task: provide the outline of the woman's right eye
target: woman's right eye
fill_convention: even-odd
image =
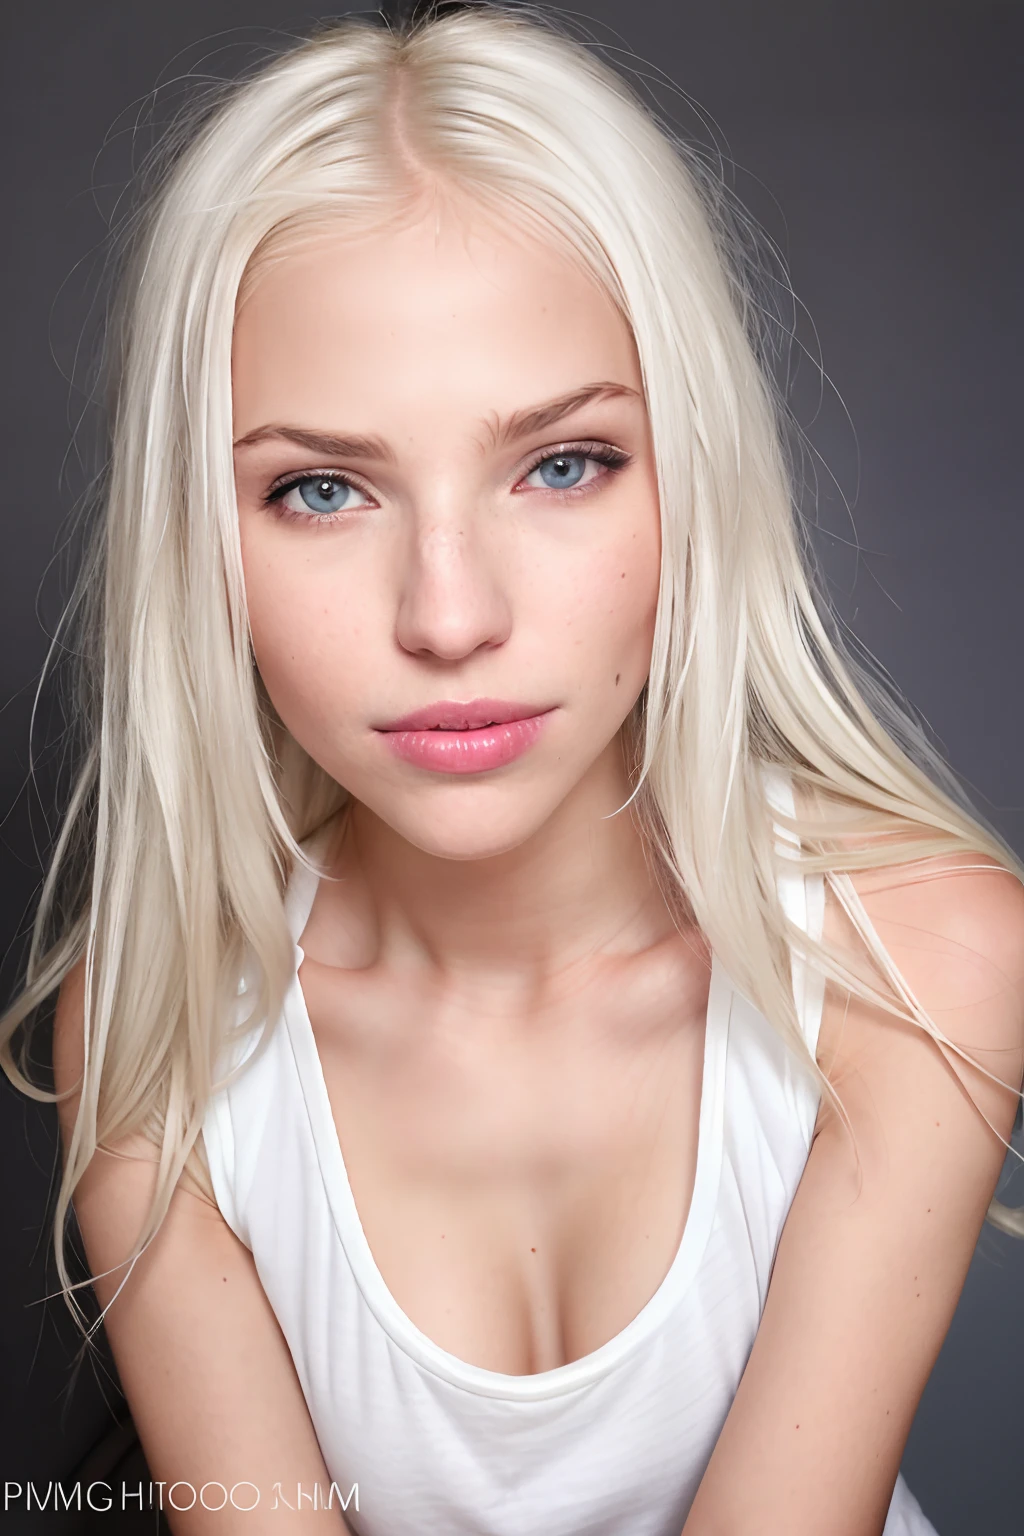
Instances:
[[[272,490],[266,498],[268,504],[276,503],[280,511],[298,517],[317,519],[329,518],[332,514],[349,511],[370,504],[369,497],[358,487],[341,474],[332,473],[303,476],[291,479]]]

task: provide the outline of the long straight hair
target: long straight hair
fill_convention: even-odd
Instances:
[[[323,226],[362,233],[402,213],[432,178],[569,252],[615,301],[635,336],[653,437],[662,519],[661,585],[649,679],[630,725],[636,746],[634,808],[671,902],[697,923],[726,968],[843,1112],[800,1034],[792,987],[793,952],[841,986],[927,1031],[943,1049],[965,1055],[914,1002],[860,905],[849,872],[971,850],[1024,878],[1015,855],[979,817],[911,714],[842,643],[798,517],[786,407],[766,356],[759,298],[716,179],[611,67],[540,12],[494,6],[462,9],[393,30],[356,17],[334,25],[232,85],[175,139],[134,233],[108,338],[114,405],[101,511],[71,606],[83,668],[79,700],[85,752],[39,902],[24,988],[0,1023],[0,1064],[22,1092],[51,1101],[13,1052],[13,1036],[85,956],[85,1062],[80,1106],[55,1207],[54,1238],[62,1292],[82,1319],[64,1260],[64,1229],[74,1189],[97,1147],[141,1131],[160,1149],[158,1185],[133,1258],[157,1230],[183,1167],[203,1177],[199,1131],[231,1034],[239,971],[247,952],[256,966],[248,1030],[277,1015],[294,961],[282,896],[302,840],[343,806],[346,793],[297,745],[276,717],[255,670],[245,606],[232,466],[230,352],[235,313],[265,265]],[[807,938],[781,909],[773,820],[797,840],[795,869],[821,872],[864,941],[860,958]],[[777,765],[792,777],[797,815],[768,810],[765,768]],[[993,1202],[988,1219],[1024,1236],[1024,1216]]]

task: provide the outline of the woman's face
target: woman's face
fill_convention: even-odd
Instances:
[[[606,813],[628,793],[618,734],[649,673],[659,575],[660,537],[655,471],[637,356],[629,327],[599,288],[553,249],[507,231],[468,207],[446,202],[416,221],[360,238],[332,234],[267,268],[237,317],[232,361],[236,483],[247,603],[257,664],[281,720],[316,762],[402,837],[427,852],[458,860],[502,853],[527,841],[572,797],[581,795]]]

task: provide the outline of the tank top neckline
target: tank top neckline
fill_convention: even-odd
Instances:
[[[706,1020],[696,1163],[692,1195],[680,1242],[663,1281],[637,1315],[609,1341],[581,1358],[542,1372],[520,1375],[497,1372],[466,1361],[440,1347],[417,1327],[394,1299],[374,1259],[361,1224],[347,1172],[320,1057],[298,974],[305,955],[299,941],[309,918],[320,876],[303,865],[297,865],[288,886],[286,908],[296,962],[284,1002],[284,1020],[308,1116],[323,1184],[337,1234],[363,1298],[394,1344],[431,1374],[477,1395],[510,1401],[534,1401],[553,1398],[585,1387],[611,1372],[652,1334],[682,1299],[697,1272],[713,1227],[723,1158],[725,1078],[729,1021],[734,989],[717,957],[713,953]],[[306,844],[307,857],[313,860],[320,838]]]

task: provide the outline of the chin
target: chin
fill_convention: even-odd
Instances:
[[[464,782],[457,793],[444,797],[441,806],[432,794],[420,805],[401,805],[364,802],[371,811],[407,842],[430,856],[455,861],[473,861],[499,857],[523,845],[539,832],[556,808],[558,801],[528,799],[520,792],[508,797],[494,795],[468,792]]]

